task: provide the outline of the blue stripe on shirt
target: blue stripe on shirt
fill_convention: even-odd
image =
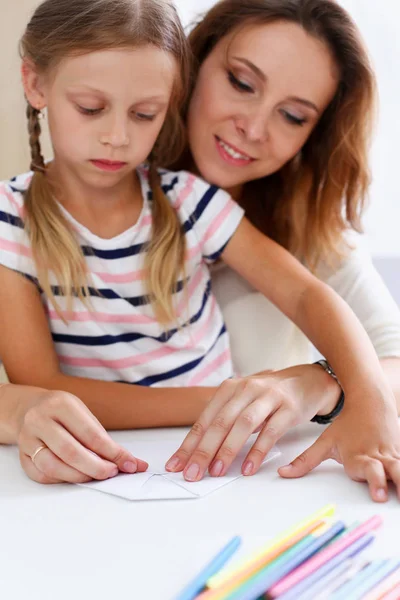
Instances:
[[[94,248],[90,246],[81,246],[82,251],[85,256],[89,257],[93,256],[104,259],[109,260],[114,260],[127,257],[134,256],[146,251],[148,243],[140,244],[133,245],[129,247],[112,250],[101,250]]]
[[[52,334],[52,340],[56,343],[74,344],[84,346],[94,346],[111,345],[119,343],[131,343],[144,338],[164,343],[168,342],[179,330],[175,327],[174,329],[164,332],[159,336],[155,337],[132,332],[118,335],[92,336],[80,336],[65,334]],[[198,321],[201,317],[211,292],[211,282],[208,281],[203,297],[201,306],[198,312],[192,316],[190,320],[182,325],[182,328],[194,323]]]
[[[199,358],[169,371],[151,376],[146,377],[138,381],[134,382],[134,385],[147,386],[151,386],[162,381],[166,381],[173,378],[188,372],[192,370],[198,366],[209,354],[215,346],[221,337],[226,333],[226,328],[224,324],[215,341],[212,345],[208,350],[206,354]],[[125,381],[120,383],[126,383]]]
[[[219,188],[215,186],[210,186],[205,193],[197,205],[195,209],[182,226],[184,232],[186,233],[193,228],[193,225],[198,221],[202,214],[205,210],[212,199],[219,190]]]
[[[6,223],[19,228],[24,229],[24,223],[22,219],[21,218],[6,212],[2,211],[0,211],[0,221],[2,221]]]

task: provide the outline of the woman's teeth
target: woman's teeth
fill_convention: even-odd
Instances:
[[[248,160],[252,160],[249,156],[241,154],[236,151],[227,144],[221,140],[219,138],[218,140],[219,145],[233,158],[235,159]]]

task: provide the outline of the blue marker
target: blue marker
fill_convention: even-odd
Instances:
[[[235,536],[204,568],[184,589],[177,597],[176,600],[193,600],[205,587],[208,580],[218,572],[235,552],[241,544],[241,539],[239,536]]]

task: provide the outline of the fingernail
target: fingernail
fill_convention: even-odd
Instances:
[[[246,476],[248,476],[252,474],[254,466],[253,462],[249,461],[248,461],[244,464],[243,469],[243,474]]]
[[[129,461],[128,461],[123,464],[123,470],[128,473],[135,473],[137,470],[137,464],[133,462]]]
[[[220,476],[224,468],[224,463],[221,461],[223,460],[217,460],[212,466],[210,470],[210,474],[215,477],[216,477]]]
[[[387,498],[387,493],[385,489],[383,488],[381,488],[376,491],[376,499],[379,501],[385,501]]]
[[[110,478],[115,477],[119,472],[119,471],[118,467],[115,466],[110,472]]]
[[[289,465],[286,465],[280,468],[285,470],[288,471],[289,471],[293,469],[295,467],[291,464],[287,464]]]
[[[185,479],[189,481],[195,481],[199,475],[200,469],[199,465],[195,464],[191,464],[185,473]]]
[[[173,471],[177,469],[180,463],[180,459],[177,457],[173,457],[167,462],[166,467],[167,470]]]

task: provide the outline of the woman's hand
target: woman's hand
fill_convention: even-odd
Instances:
[[[46,391],[35,388],[21,388],[22,393],[32,395],[27,408],[21,418],[19,424],[18,442],[21,464],[26,474],[35,481],[46,484],[63,482],[78,483],[88,482],[93,479],[102,480],[115,476],[119,471],[130,473],[146,471],[148,463],[134,457],[125,449],[113,441],[101,424],[83,403],[77,397],[65,392]],[[32,457],[41,446],[45,448],[37,452],[33,462]]]
[[[227,380],[218,389],[215,395],[192,428],[178,450],[167,463],[166,469],[175,472],[183,470],[185,479],[189,481],[199,481],[208,469],[212,476],[221,476],[225,474],[233,461],[252,433],[260,431],[242,466],[243,475],[251,475],[257,472],[264,458],[278,439],[292,427],[300,423],[308,421],[319,412],[326,415],[335,407],[340,394],[340,388],[336,381],[318,365],[301,365],[280,371],[266,373],[247,378]]]
[[[375,409],[370,402],[364,404],[362,411],[354,408],[350,402],[346,402],[344,410],[337,418],[322,434],[315,443],[298,457],[289,465],[279,469],[280,475],[287,478],[302,477],[324,461],[331,458],[342,464],[349,477],[356,481],[366,481],[369,487],[371,498],[378,502],[386,502],[388,495],[387,480],[393,481],[400,499],[400,430],[395,401],[393,398],[393,402],[377,402]]]

